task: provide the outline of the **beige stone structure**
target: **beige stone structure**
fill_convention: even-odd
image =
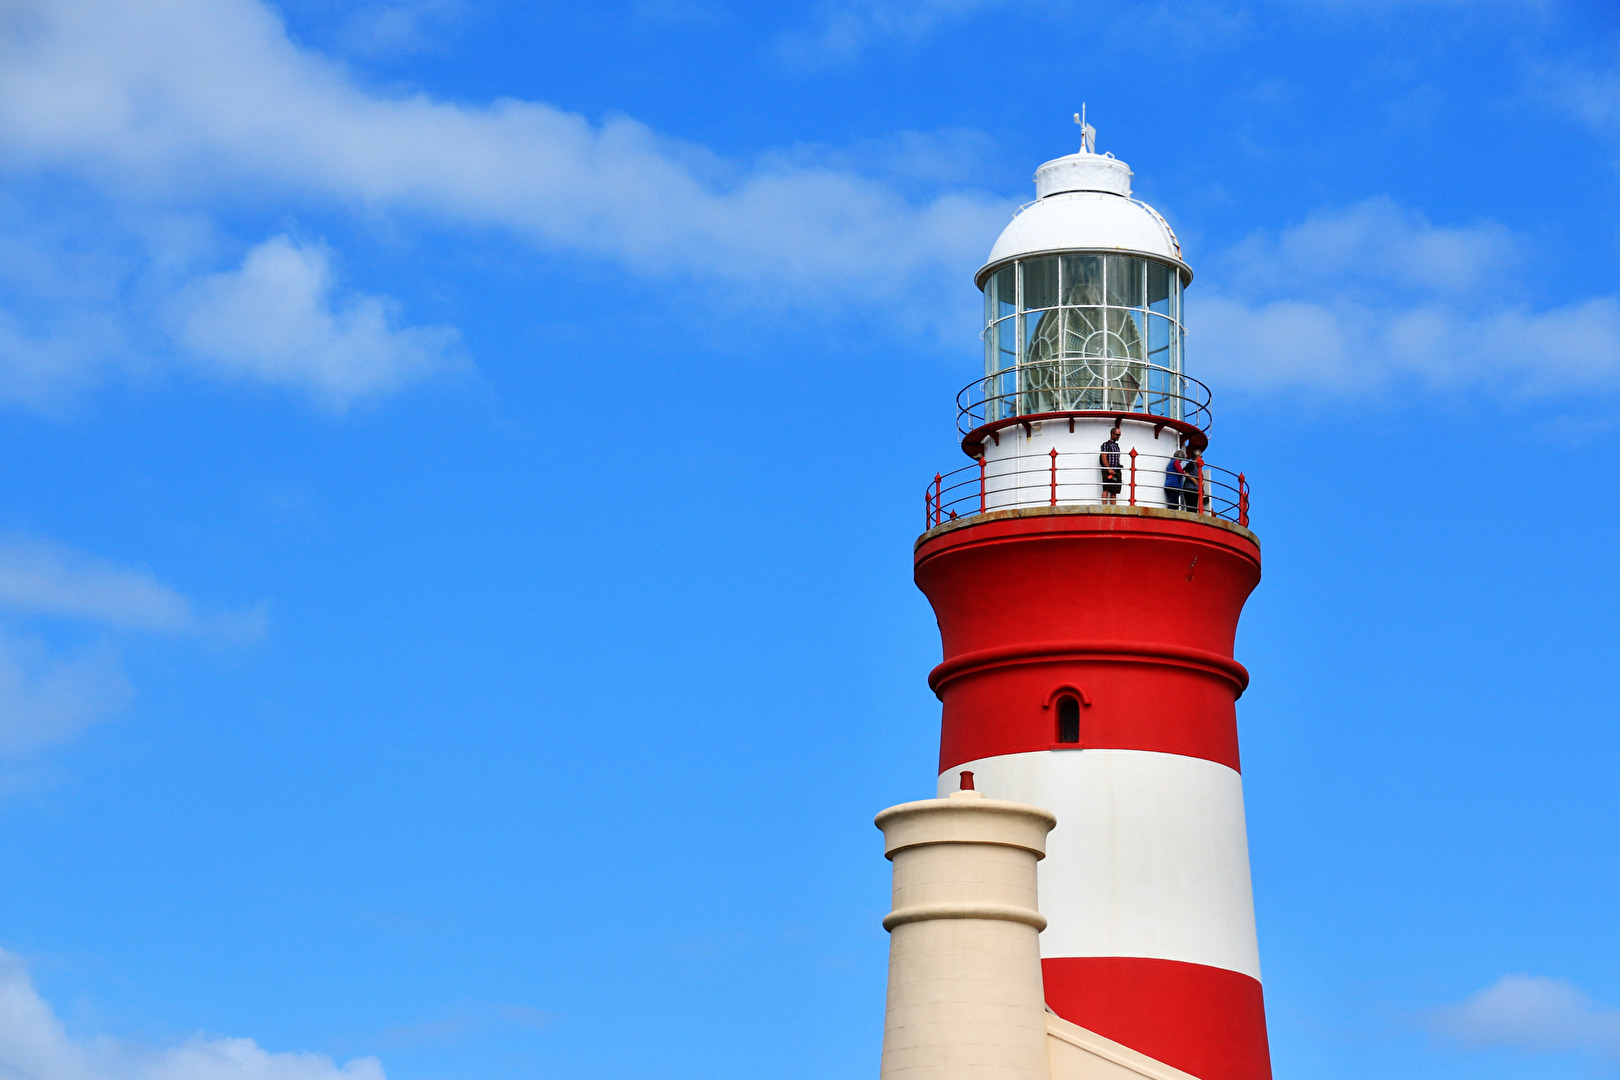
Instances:
[[[893,908],[882,924],[892,935],[881,1080],[1191,1080],[1188,1075],[1049,1013],[1045,1008],[1038,935],[1047,923],[1037,908],[1037,861],[1044,857],[1046,837],[1057,821],[1049,811],[1024,804],[986,798],[976,791],[959,791],[946,798],[906,803],[883,811],[875,818],[893,866]]]
[[[1044,856],[1046,835],[1056,822],[1053,814],[1035,807],[982,797],[977,791],[963,791],[946,798],[902,804],[879,813],[875,823],[884,831],[886,855],[893,861],[893,909],[883,922],[892,935],[881,1080],[1047,1080],[1049,1073],[1045,1007],[1041,984],[1038,933],[1047,923],[1037,910],[1036,861]]]

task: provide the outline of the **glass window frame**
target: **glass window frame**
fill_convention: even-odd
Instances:
[[[1109,310],[1123,313],[1140,328],[1142,360],[1180,375],[1184,373],[1185,333],[1183,318],[1185,281],[1180,265],[1136,253],[1084,249],[1036,254],[1007,261],[985,278],[985,325],[981,335],[985,345],[986,377],[1030,364],[1028,339],[1035,321],[1025,317],[1031,314],[1058,310],[1062,326],[1060,356],[1071,356],[1070,350],[1067,311],[1101,310],[1106,323],[1119,321],[1105,313]],[[1047,284],[1055,287],[1054,303],[1031,307],[1030,302],[1045,298],[1031,295],[1027,283],[1029,267],[1051,259],[1055,281]],[[1169,280],[1168,311],[1154,311],[1149,304],[1148,281],[1151,267],[1162,267]],[[1170,332],[1168,353],[1158,362],[1148,361],[1149,327],[1155,317],[1167,320]],[[1081,260],[1096,260],[1097,278],[1087,286],[1095,286],[1097,303],[1074,303],[1083,298],[1070,276],[1084,265]],[[1121,289],[1113,275],[1128,268],[1134,282]],[[1011,333],[1013,350],[1002,349],[1002,334]],[[1002,297],[1008,284],[1012,295],[1010,303]]]

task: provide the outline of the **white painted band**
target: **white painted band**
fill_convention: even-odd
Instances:
[[[960,763],[938,778],[942,796],[955,789],[961,771],[973,771],[977,788],[990,798],[1012,800],[1050,809],[1057,817],[1038,876],[1039,906],[1049,923],[1041,938],[1042,958],[1112,956],[1148,957],[1210,965],[1260,978],[1240,774],[1230,768],[1201,758],[1136,750],[1087,749],[1021,753]]]

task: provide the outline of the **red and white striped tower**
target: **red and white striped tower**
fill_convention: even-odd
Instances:
[[[1251,891],[1235,710],[1249,675],[1232,657],[1237,618],[1260,576],[1259,541],[1249,529],[1246,481],[1202,460],[1209,419],[1207,390],[1183,373],[1181,295],[1192,277],[1172,229],[1151,207],[1130,197],[1130,170],[1122,161],[1092,152],[1089,132],[1083,152],[1047,162],[1036,172],[1037,200],[1015,215],[976,278],[985,295],[986,374],[960,398],[962,446],[974,462],[929,485],[927,530],[915,545],[915,577],[937,614],[945,658],[929,678],[943,705],[939,787],[942,797],[970,770],[984,795],[1048,808],[1057,818],[1039,880],[1039,909],[1050,922],[1040,939],[1046,1002],[1063,1018],[1205,1080],[1264,1080],[1270,1071]],[[1117,473],[1103,444],[1119,426]]]

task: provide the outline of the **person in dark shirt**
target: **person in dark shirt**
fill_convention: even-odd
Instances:
[[[1116,422],[1111,431],[1108,440],[1101,444],[1099,458],[1102,476],[1103,504],[1116,506],[1122,485],[1121,449],[1118,441],[1122,432],[1120,424]]]

